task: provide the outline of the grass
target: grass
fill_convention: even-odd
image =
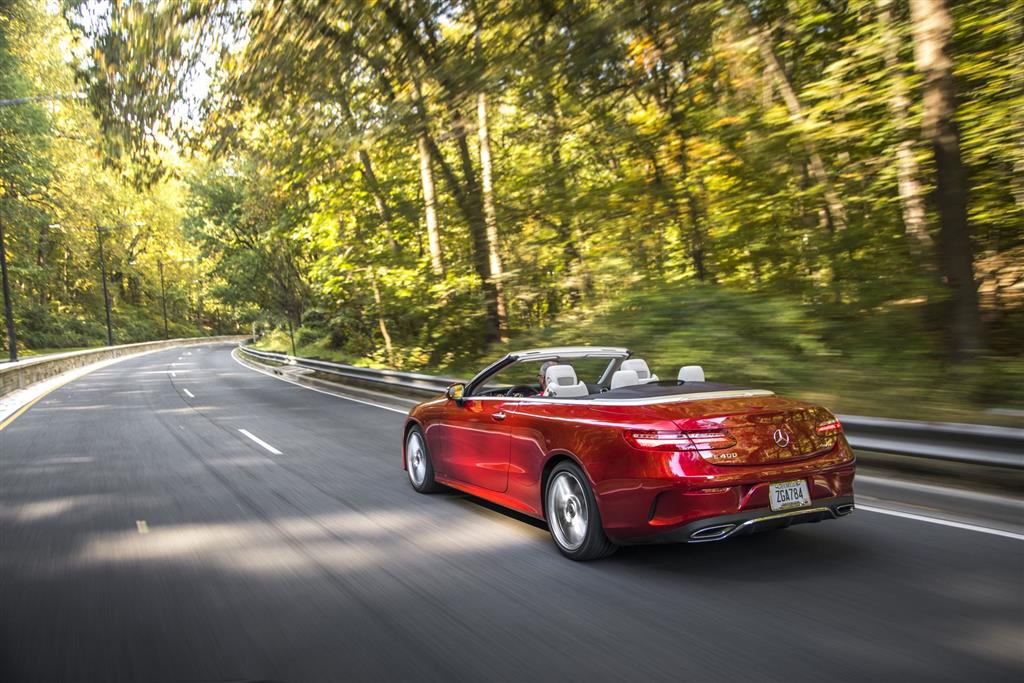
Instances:
[[[517,348],[579,344],[624,345],[646,360],[658,375],[672,378],[681,365],[702,364],[709,379],[763,388],[824,405],[836,412],[897,418],[1022,426],[1024,409],[1024,358],[984,358],[968,366],[949,367],[943,360],[941,339],[920,328],[920,310],[896,306],[849,319],[822,320],[807,307],[782,297],[765,297],[708,286],[689,286],[627,293],[615,301],[571,313],[554,326],[512,333],[509,343],[495,344],[470,357],[449,357],[438,367],[403,367],[408,370],[468,378],[491,360]],[[307,329],[295,338],[315,341],[297,346],[297,355],[366,366],[374,363],[329,347],[327,334],[318,335]],[[275,332],[262,339],[257,348],[291,352],[287,333]],[[997,408],[1009,414],[994,413]]]
[[[36,356],[46,355],[69,352],[83,350],[94,347],[80,346],[75,347],[59,347],[47,348],[25,349],[19,349],[18,354],[19,358],[26,358]]]

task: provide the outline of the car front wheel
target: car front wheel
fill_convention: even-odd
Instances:
[[[442,488],[434,479],[434,471],[425,440],[419,427],[414,426],[409,431],[407,435],[405,453],[407,471],[411,485],[418,493],[432,493],[438,491]]]
[[[608,556],[616,550],[616,545],[605,536],[595,498],[583,471],[575,464],[570,462],[562,462],[555,467],[548,481],[545,496],[545,511],[548,524],[556,546],[563,555],[577,561],[593,560]]]

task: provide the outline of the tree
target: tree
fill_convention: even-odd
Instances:
[[[935,359],[943,322],[957,328],[957,359],[978,346],[963,336],[969,309],[985,317],[995,347],[1009,348],[1019,316],[1013,293],[1015,255],[1024,247],[1020,202],[1020,52],[1008,48],[1020,32],[1014,8],[970,0],[946,12],[955,19],[938,41],[958,62],[916,72],[911,48],[921,45],[913,8],[888,0],[857,0],[839,5],[807,0],[615,0],[611,2],[476,0],[257,0],[251,3],[130,2],[92,22],[79,22],[101,54],[82,66],[112,154],[145,170],[156,160],[171,177],[179,150],[196,154],[198,169],[180,201],[222,302],[302,324],[296,337],[349,356],[400,367],[453,362],[509,338],[595,314],[632,290],[680,287],[693,282],[795,298],[828,323],[833,339],[866,326],[887,350],[913,347]],[[234,184],[239,201],[207,206],[208,189],[196,178]],[[236,225],[239,218],[258,241],[208,240],[217,225]],[[124,271],[118,295],[144,303],[146,277]],[[183,79],[202,67],[212,83],[199,108]],[[48,223],[37,222],[29,239],[17,236],[17,253],[51,243]],[[937,202],[951,182],[965,188],[958,215]],[[984,282],[983,299],[959,284],[972,268]],[[966,247],[951,228],[950,215],[965,216]],[[52,275],[55,254],[43,249],[38,272]],[[950,87],[955,78],[958,99],[920,95]],[[949,152],[957,147],[962,177],[950,176]],[[111,249],[118,260],[137,251],[128,241]],[[946,142],[951,125],[960,136],[952,149]],[[947,292],[954,315],[937,308]],[[679,311],[682,325],[694,312]]]
[[[910,0],[912,18],[916,65],[923,78],[923,134],[931,145],[935,161],[936,184],[934,194],[939,216],[939,248],[943,273],[950,295],[950,336],[953,359],[962,360],[975,356],[983,345],[974,268],[974,253],[968,219],[968,182],[961,156],[959,131],[956,121],[957,106],[951,52],[953,21],[944,0]]]

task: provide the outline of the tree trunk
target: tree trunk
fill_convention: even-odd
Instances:
[[[1024,107],[1016,106],[1013,113],[1015,143],[1013,149],[1009,177],[1010,191],[1019,212],[1024,212]],[[1018,49],[1013,52],[1015,58],[1012,63],[1010,83],[1011,92],[1024,93],[1024,50]],[[1012,24],[1013,29],[1010,33],[1009,40],[1010,45],[1024,45],[1024,19],[1019,11],[1017,21]],[[1024,8],[1018,5],[1019,10],[1024,13]]]
[[[378,325],[385,344],[385,348],[389,366],[395,368],[395,362],[392,341],[383,313],[383,306],[375,269],[371,266],[370,270],[372,289],[376,306]]]
[[[892,9],[892,0],[876,0],[879,27],[884,45],[884,61],[889,72],[890,90],[888,104],[898,140],[896,151],[898,191],[904,228],[918,257],[930,257],[934,245],[927,228],[925,204],[919,180],[919,169],[913,150],[913,141],[908,121],[909,101],[907,84],[899,58],[899,47],[900,39],[893,24]]]
[[[551,190],[555,200],[555,226],[565,259],[566,272],[570,270],[573,263],[578,264],[585,289],[588,277],[585,264],[573,234],[572,221],[572,213],[568,208],[569,197],[565,171],[561,153],[562,135],[562,128],[554,96],[549,91],[544,94],[550,116],[548,132],[550,148],[551,180]],[[581,298],[581,290],[571,278],[567,288],[570,303],[575,306]],[[557,305],[550,312],[557,313]]]
[[[432,272],[437,276],[444,276],[444,271],[443,255],[436,212],[436,201],[431,159],[425,134],[419,134],[418,141],[419,169],[424,201],[424,214]]]
[[[398,254],[398,247],[391,228],[392,222],[392,213],[386,196],[375,174],[369,155],[365,149],[361,148],[357,152],[357,157],[362,167],[363,177],[374,198],[376,206],[381,216],[383,226],[392,255]]]
[[[933,149],[936,171],[936,201],[940,223],[938,246],[946,284],[950,291],[950,316],[951,354],[954,361],[969,359],[983,347],[977,288],[973,268],[973,249],[970,238],[966,172],[961,158],[959,133],[955,120],[957,106],[950,45],[953,33],[953,20],[944,0],[910,0],[916,66],[923,78],[923,132]]]
[[[472,240],[472,254],[474,269],[481,280],[481,288],[485,299],[484,338],[487,343],[501,340],[501,328],[499,323],[497,290],[492,280],[487,245],[486,224],[484,218],[480,191],[471,157],[464,127],[456,121],[453,125],[452,135],[459,153],[465,180],[460,180],[429,133],[429,118],[422,98],[416,97],[415,109],[420,121],[421,132],[432,162],[436,163],[468,226]]]
[[[670,187],[666,180],[656,149],[650,149],[645,151],[651,166],[656,193],[661,199],[669,214],[669,221],[674,228],[680,243],[685,247],[688,241],[685,233],[684,222],[682,218],[682,211],[676,198],[674,189]]]
[[[428,133],[429,119],[421,93],[416,93],[414,108],[419,119],[421,134],[426,136],[427,147],[433,161],[437,162],[448,185],[468,225],[473,243],[473,258],[474,268],[480,278],[485,305],[484,328],[484,340],[489,343],[500,340],[502,335],[498,293],[491,270],[487,230],[480,187],[467,140],[467,135],[458,106],[459,92],[447,71],[447,65],[421,43],[416,32],[396,4],[384,4],[382,8],[386,16],[400,34],[410,58],[419,60],[438,80],[451,121],[450,138],[454,141],[459,155],[463,178],[459,180]]]
[[[686,200],[691,234],[690,239],[691,255],[698,280],[704,282],[707,276],[705,262],[705,231],[703,226],[706,215],[699,203],[698,199],[690,185],[691,179],[686,145],[687,137],[678,126],[676,131],[679,135],[679,150],[677,159],[680,169],[680,178],[684,186],[684,195]]]
[[[845,207],[829,178],[825,165],[815,143],[802,131],[801,137],[808,155],[810,172],[815,181],[822,189],[830,222],[834,230],[839,231],[845,230],[847,223]],[[803,126],[806,122],[806,117],[800,102],[772,47],[770,36],[762,30],[755,30],[755,36],[768,73],[782,97],[791,117],[798,125]]]
[[[43,277],[42,281],[39,286],[38,297],[38,302],[41,307],[45,305],[48,299],[48,276],[43,267],[45,262],[46,252],[46,243],[48,238],[49,228],[48,223],[44,222],[40,228],[38,237],[36,255],[36,264]]]
[[[496,289],[499,329],[504,330],[507,323],[507,311],[504,293],[503,268],[499,248],[499,235],[493,193],[492,165],[490,148],[486,96],[485,92],[479,92],[477,100],[479,153],[481,170],[482,205],[486,229],[487,247],[490,272]]]
[[[498,292],[491,268],[487,227],[483,209],[482,197],[469,149],[464,128],[456,124],[453,131],[463,170],[464,181],[461,185],[463,197],[462,209],[469,228],[473,244],[473,254],[474,266],[480,278],[485,301],[485,339],[490,342],[501,340],[502,331]]]

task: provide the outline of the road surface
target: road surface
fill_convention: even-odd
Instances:
[[[1024,543],[1014,538],[863,511],[845,519],[715,544],[627,548],[605,561],[579,565],[557,555],[544,527],[460,494],[416,495],[400,469],[401,412],[319,393],[269,377],[237,363],[225,344],[163,351],[120,361],[52,392],[0,432],[0,681],[171,681],[510,680],[945,681],[1020,680],[1024,671]]]

